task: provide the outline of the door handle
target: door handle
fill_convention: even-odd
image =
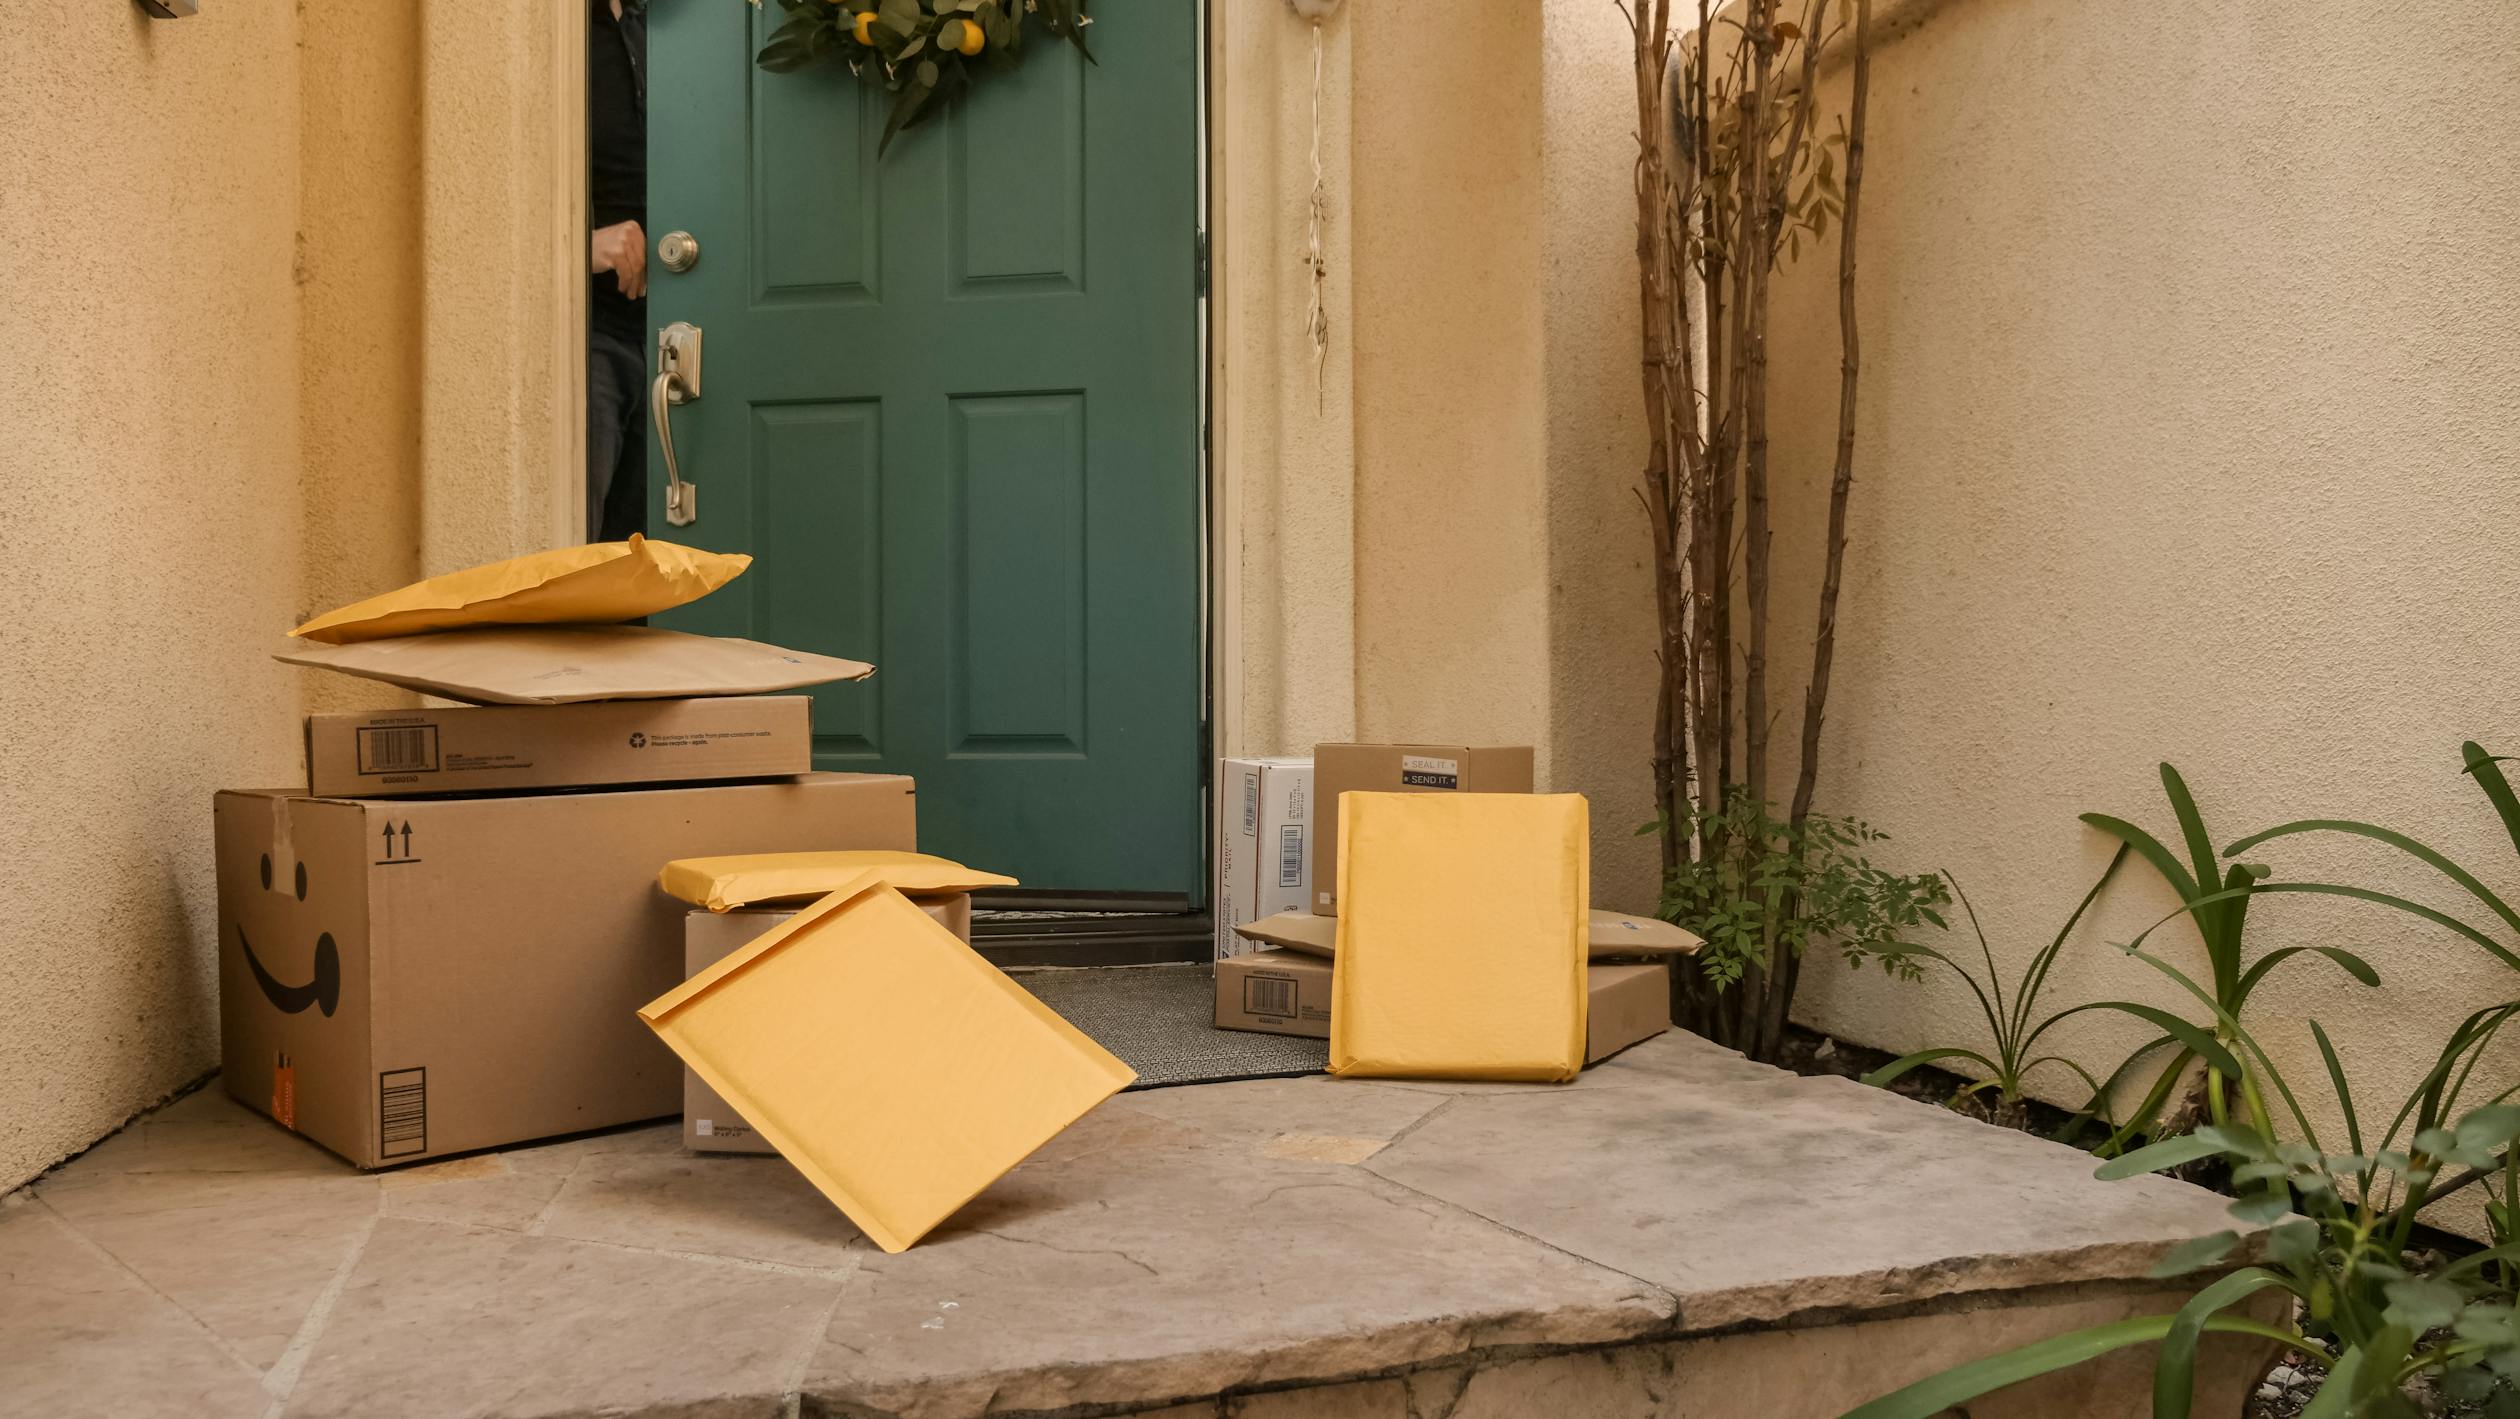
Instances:
[[[689,322],[676,321],[658,330],[658,371],[650,392],[650,411],[668,475],[666,494],[666,520],[670,526],[685,527],[696,522],[696,487],[682,477],[673,440],[670,406],[695,400],[700,397],[702,330]]]

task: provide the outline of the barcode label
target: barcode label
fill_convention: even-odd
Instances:
[[[1256,771],[1247,771],[1243,776],[1243,802],[1241,831],[1244,836],[1256,836],[1260,774]]]
[[[1244,1013],[1255,1016],[1291,1019],[1296,1016],[1296,982],[1292,979],[1251,976],[1244,979]]]
[[[1299,824],[1281,824],[1280,829],[1278,884],[1282,889],[1301,885],[1304,862],[1303,827]]]
[[[380,1072],[379,1155],[385,1159],[427,1153],[425,1068]]]
[[[358,772],[364,774],[435,772],[438,768],[437,725],[362,727],[356,733]]]

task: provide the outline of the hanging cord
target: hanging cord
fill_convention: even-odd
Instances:
[[[1305,329],[1315,351],[1317,416],[1326,408],[1326,362],[1329,345],[1329,325],[1326,307],[1326,263],[1323,253],[1323,234],[1327,219],[1328,197],[1321,155],[1321,109],[1324,41],[1320,22],[1316,19],[1311,23],[1312,67],[1310,154],[1312,185],[1309,199],[1306,262],[1311,274],[1311,291]]]

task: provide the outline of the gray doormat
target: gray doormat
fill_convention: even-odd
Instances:
[[[1240,1079],[1294,1076],[1323,1072],[1327,1065],[1327,1040],[1215,1029],[1213,967],[1201,964],[1040,969],[1014,972],[1014,978],[1036,997],[1137,1071],[1136,1089]]]

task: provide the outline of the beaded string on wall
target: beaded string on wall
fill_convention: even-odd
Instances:
[[[882,153],[897,133],[922,124],[972,85],[980,68],[1004,72],[1020,62],[1027,21],[1034,21],[1093,61],[1083,36],[1085,0],[776,0],[789,17],[770,34],[755,60],[764,71],[789,72],[837,59],[860,79],[880,83],[895,96],[878,148]]]
[[[1342,0],[1288,0],[1294,12],[1309,23],[1311,44],[1311,87],[1309,149],[1311,184],[1307,207],[1306,253],[1304,260],[1309,275],[1310,291],[1305,329],[1315,355],[1317,415],[1324,408],[1329,333],[1326,300],[1327,269],[1323,246],[1328,213],[1328,194],[1322,158],[1323,23],[1335,13]]]

